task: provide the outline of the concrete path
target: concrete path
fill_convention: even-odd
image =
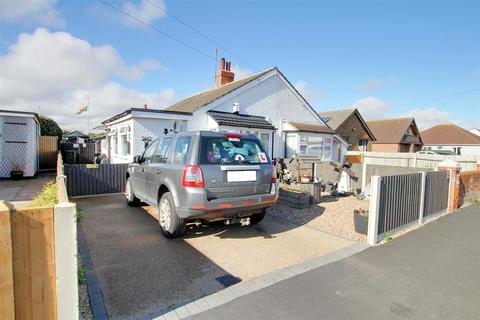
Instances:
[[[55,180],[55,174],[43,174],[33,178],[26,178],[19,180],[0,180],[0,200],[5,200],[11,202],[19,202],[30,201],[34,198],[36,194],[42,190],[43,185],[51,181]]]
[[[480,206],[473,205],[455,213],[448,215],[394,240],[385,245],[370,248],[353,256],[302,274],[241,297],[215,308],[191,317],[191,319],[480,319]]]
[[[133,208],[126,205],[122,195],[104,196],[74,199],[84,213],[85,219],[80,223],[82,240],[89,252],[88,261],[99,284],[108,315],[112,319],[136,318],[140,317],[151,318],[200,298],[222,290],[233,282],[244,281],[309,260],[327,255],[352,246],[355,242],[306,227],[296,225],[284,220],[267,216],[264,221],[254,226],[245,227],[216,224],[188,229],[184,239],[166,240],[160,233],[158,223],[155,219],[155,211],[150,206]]]

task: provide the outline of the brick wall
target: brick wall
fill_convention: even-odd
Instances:
[[[373,143],[375,144],[371,144],[371,147],[369,151],[376,152],[398,152],[399,146],[398,144],[389,144],[377,143]]]
[[[463,204],[464,202],[476,199],[480,199],[480,171],[479,170],[475,171],[466,171],[460,172],[459,197],[459,205]]]

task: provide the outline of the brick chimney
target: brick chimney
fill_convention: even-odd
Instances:
[[[231,62],[226,62],[225,58],[220,59],[220,67],[219,71],[217,71],[215,79],[216,81],[216,86],[217,88],[234,81],[234,74],[231,70]]]

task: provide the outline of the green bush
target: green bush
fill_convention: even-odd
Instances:
[[[34,207],[53,206],[58,203],[57,192],[57,187],[56,183],[53,181],[44,185],[41,192],[38,193],[30,204],[30,207]]]
[[[41,133],[42,136],[57,136],[61,141],[63,133],[61,129],[57,123],[52,119],[44,116],[40,116],[37,118],[39,118]]]

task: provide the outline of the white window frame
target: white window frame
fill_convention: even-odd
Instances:
[[[333,136],[331,135],[317,133],[303,132],[286,132],[285,139],[285,143],[286,145],[287,136],[292,138],[292,136],[296,138],[296,143],[294,147],[294,153],[300,155],[304,155],[299,151],[302,146],[307,148],[307,152],[304,156],[313,156],[308,153],[309,145],[308,137],[323,137],[322,144],[322,152],[321,156],[317,155],[312,155],[323,161],[329,161],[332,159],[333,141]],[[288,146],[286,146],[285,151],[285,156],[289,157],[292,155],[288,155]],[[328,149],[328,156],[325,156],[327,152]],[[316,141],[315,144],[319,144]],[[305,137],[305,139],[302,138]]]

